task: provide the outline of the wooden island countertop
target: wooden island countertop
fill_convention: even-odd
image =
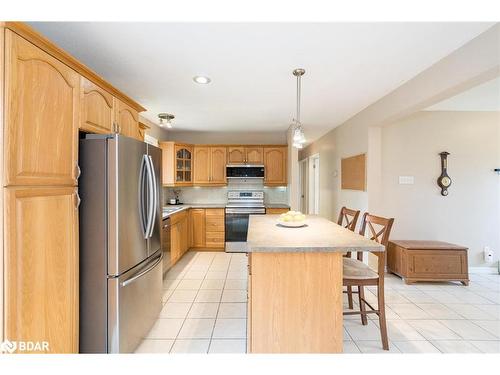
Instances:
[[[342,256],[345,251],[385,251],[383,246],[348,230],[326,219],[314,215],[306,217],[307,226],[300,228],[288,228],[277,225],[278,215],[251,215],[249,222],[247,241],[249,256],[248,295],[248,313],[247,350],[251,353],[337,353],[342,352],[343,335]]]

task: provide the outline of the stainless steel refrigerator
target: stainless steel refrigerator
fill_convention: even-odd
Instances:
[[[126,353],[134,350],[155,322],[161,309],[162,289],[161,214],[161,149],[137,140],[119,135],[88,135],[80,141],[79,158],[81,173],[79,180],[80,208],[80,353]]]

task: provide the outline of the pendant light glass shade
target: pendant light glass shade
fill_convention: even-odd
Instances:
[[[297,110],[296,119],[294,119],[293,142],[293,147],[298,149],[302,149],[304,144],[306,143],[306,139],[302,125],[300,121],[300,111],[301,89],[301,78],[305,71],[304,69],[296,69],[292,72],[297,78]]]

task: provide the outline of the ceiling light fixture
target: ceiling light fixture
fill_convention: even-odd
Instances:
[[[160,127],[163,127],[164,125],[163,121],[166,120],[166,122],[165,126],[170,129],[174,126],[172,125],[171,121],[176,117],[172,114],[166,113],[159,113],[158,116],[160,120],[160,124],[159,122]]]
[[[212,80],[208,77],[204,76],[194,76],[193,79],[194,82],[200,84],[209,84],[211,81]]]
[[[296,117],[293,121],[293,147],[298,149],[302,149],[304,144],[306,143],[306,139],[304,133],[303,127],[300,121],[300,116],[301,94],[301,77],[305,74],[305,70],[301,68],[293,70],[293,75],[297,77],[297,104]]]

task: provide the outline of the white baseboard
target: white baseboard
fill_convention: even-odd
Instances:
[[[497,265],[490,267],[486,266],[476,267],[469,267],[469,273],[472,274],[499,274],[499,272],[498,265]]]

